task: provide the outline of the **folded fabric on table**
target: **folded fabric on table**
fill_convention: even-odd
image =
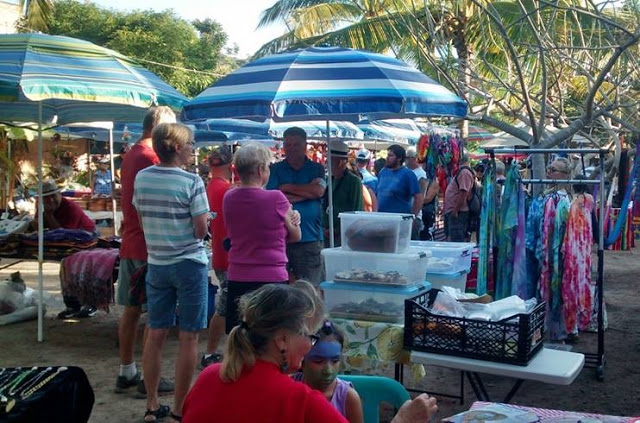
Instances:
[[[90,306],[109,311],[109,305],[114,299],[114,290],[112,277],[119,257],[119,249],[104,249],[97,248],[78,252],[63,259],[60,268],[60,277],[63,296],[74,297],[78,299],[81,304]]]
[[[65,242],[70,241],[80,243],[93,241],[98,237],[95,233],[86,231],[79,229],[69,229],[59,228],[57,229],[46,230],[44,233],[44,242],[51,242],[60,241]],[[21,240],[26,241],[38,241],[38,234],[34,232],[34,233],[25,234],[21,235]]]

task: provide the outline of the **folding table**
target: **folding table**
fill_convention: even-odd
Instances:
[[[525,380],[530,380],[559,385],[569,385],[573,382],[584,366],[585,358],[584,354],[544,348],[525,366],[521,366],[481,360],[464,358],[448,355],[411,351],[411,363],[437,366],[460,370],[466,375],[478,400],[491,402],[489,395],[481,379],[480,374],[488,374],[507,377],[517,380],[502,402],[508,404]]]

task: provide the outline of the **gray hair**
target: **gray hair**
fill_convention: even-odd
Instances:
[[[258,142],[251,142],[241,146],[236,152],[233,159],[233,162],[240,178],[244,182],[252,179],[256,175],[259,168],[269,166],[273,156],[272,152],[263,144]]]

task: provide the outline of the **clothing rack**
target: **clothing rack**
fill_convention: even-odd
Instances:
[[[522,179],[521,183],[532,184],[576,184],[599,185],[599,222],[598,247],[597,282],[596,280],[598,310],[597,321],[598,333],[597,353],[585,353],[586,367],[595,368],[596,378],[600,381],[604,381],[604,368],[605,364],[604,347],[604,313],[603,309],[604,303],[603,291],[604,287],[604,212],[605,194],[604,167],[606,150],[602,149],[544,149],[500,148],[485,148],[485,152],[489,154],[492,162],[492,177],[495,182],[495,155],[516,152],[524,152],[528,154],[555,154],[559,153],[578,154],[583,158],[585,154],[597,154],[599,159],[600,176],[598,180],[566,179],[559,180],[555,179]],[[494,258],[497,258],[497,247],[494,241]],[[492,200],[495,205],[496,194],[494,189],[494,196]],[[494,266],[494,278],[496,275],[496,266]]]

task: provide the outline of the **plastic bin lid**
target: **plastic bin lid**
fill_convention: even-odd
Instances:
[[[396,294],[404,294],[413,295],[423,290],[431,290],[431,283],[427,281],[424,281],[418,284],[410,285],[388,286],[387,285],[381,286],[373,284],[363,283],[345,283],[329,281],[320,282],[320,287],[324,290],[340,290],[361,291],[380,292]]]
[[[321,255],[333,257],[340,255],[354,257],[358,257],[363,259],[367,258],[385,260],[383,259],[406,260],[418,260],[426,257],[430,259],[433,255],[431,251],[420,248],[411,247],[403,253],[391,253],[373,252],[349,250],[344,249],[341,247],[336,247],[332,248],[326,248],[321,250]]]
[[[365,218],[390,220],[391,219],[404,220],[413,219],[414,215],[412,214],[395,213],[381,212],[372,212],[356,211],[354,212],[342,212],[338,214],[339,218],[356,216]]]
[[[464,242],[449,242],[427,241],[415,241],[411,240],[410,243],[410,247],[420,248],[435,249],[465,250],[476,248],[476,244],[472,243]]]
[[[460,271],[445,273],[429,272],[428,270],[426,273],[426,277],[428,281],[429,276],[433,276],[435,278],[439,279],[443,278],[448,279],[453,279],[466,274],[470,273],[470,270],[462,270]]]

